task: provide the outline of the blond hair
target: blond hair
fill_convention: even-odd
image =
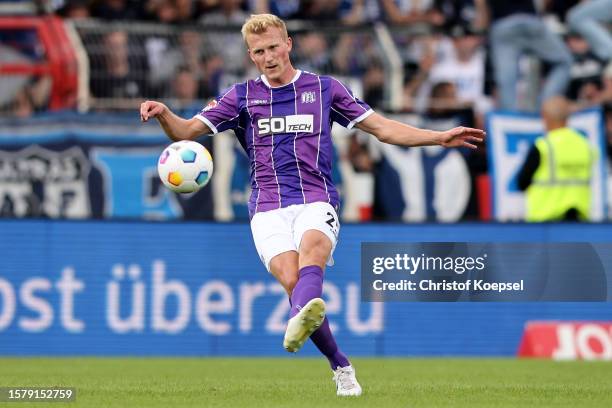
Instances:
[[[280,29],[283,39],[287,39],[288,35],[286,25],[284,21],[275,15],[271,14],[254,14],[249,17],[242,27],[241,32],[246,43],[246,38],[248,34],[263,34],[268,28],[273,27]]]

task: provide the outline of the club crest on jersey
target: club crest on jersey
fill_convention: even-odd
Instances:
[[[311,91],[306,91],[301,94],[301,102],[304,103],[314,103],[316,100],[316,96],[315,92]]]
[[[289,116],[260,118],[257,122],[257,126],[259,131],[259,135],[264,135],[282,133],[313,133],[313,115],[287,115]]]
[[[218,105],[218,103],[216,99],[212,99],[203,110],[206,111],[208,111],[214,108]]]

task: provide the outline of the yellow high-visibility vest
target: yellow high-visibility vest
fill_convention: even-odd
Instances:
[[[540,163],[526,192],[527,204],[527,211],[526,220],[532,222],[539,222],[561,220],[567,211],[573,208],[577,210],[580,219],[587,220],[590,214],[592,165],[595,159],[595,154],[587,139],[572,129],[566,127],[553,130],[543,137],[538,138],[535,144],[540,156]]]

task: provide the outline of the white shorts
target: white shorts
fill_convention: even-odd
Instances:
[[[318,230],[325,234],[332,243],[332,250],[326,264],[332,266],[334,262],[332,255],[336,246],[340,226],[337,214],[333,206],[325,202],[316,202],[312,203],[292,205],[284,208],[257,213],[253,217],[250,224],[255,245],[261,260],[269,271],[272,258],[284,252],[291,251],[298,252],[303,234],[309,230]]]

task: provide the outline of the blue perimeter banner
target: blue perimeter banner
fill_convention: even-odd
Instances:
[[[0,355],[191,355],[206,356],[237,355],[287,355],[281,347],[288,306],[285,293],[266,271],[257,256],[247,224],[11,220],[0,222]],[[324,294],[328,307],[328,315],[342,348],[350,355],[390,356],[397,355],[488,355],[509,356],[515,354],[525,322],[529,320],[607,320],[612,314],[612,303],[367,303],[360,300],[360,247],[363,240],[378,242],[489,242],[524,242],[526,237],[535,242],[573,242],[579,237],[588,237],[593,242],[607,242],[612,234],[611,225],[371,225],[344,225],[335,255],[336,266],[328,269]],[[298,355],[319,355],[309,343]]]

